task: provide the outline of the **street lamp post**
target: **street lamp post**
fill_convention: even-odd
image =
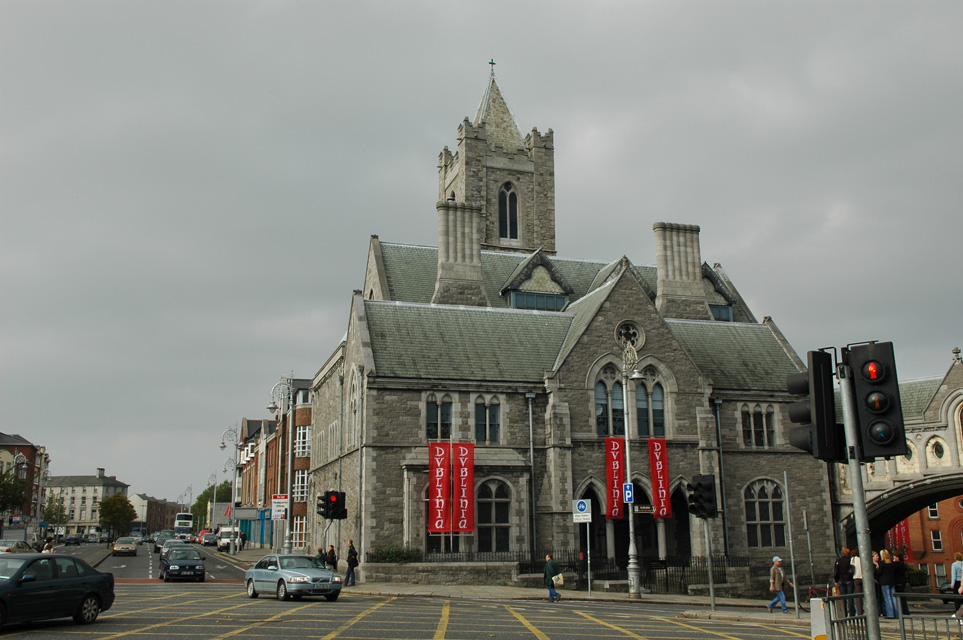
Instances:
[[[230,427],[223,432],[220,447],[222,451],[227,448],[227,442],[231,442],[234,450],[233,456],[233,460],[229,459],[224,465],[233,464],[232,476],[231,513],[230,523],[231,531],[229,551],[230,555],[236,555],[235,512],[234,506],[236,501],[236,483],[238,460],[238,454],[241,444],[240,436],[237,427]]]
[[[291,379],[282,377],[280,381],[273,386],[271,393],[271,402],[267,408],[271,413],[275,413],[279,410],[278,400],[287,405],[282,404],[281,409],[283,414],[286,407],[288,416],[287,441],[287,497],[286,518],[283,547],[283,553],[288,554],[292,553],[291,528],[293,519],[292,515],[293,507],[293,437],[294,421],[293,400],[294,388]]]
[[[217,472],[215,470],[208,479],[212,484],[211,513],[209,527],[212,532],[216,530],[215,522],[216,514],[216,502],[217,480]]]
[[[632,483],[630,455],[629,447],[630,443],[630,417],[631,413],[628,400],[628,385],[629,379],[637,379],[641,377],[635,368],[638,362],[638,355],[634,343],[638,338],[633,334],[634,329],[630,328],[626,330],[619,330],[619,340],[622,351],[622,381],[625,463],[626,483]],[[629,599],[640,599],[641,595],[639,582],[641,573],[639,564],[635,533],[633,504],[627,504],[629,530],[628,565]]]

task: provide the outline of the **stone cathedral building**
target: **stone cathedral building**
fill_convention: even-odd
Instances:
[[[629,532],[627,517],[607,518],[606,437],[627,437],[635,505],[652,505],[659,497],[672,516],[660,519],[640,508],[633,516],[640,559],[706,554],[703,522],[687,514],[686,485],[696,473],[716,475],[720,516],[709,521],[712,552],[750,558],[754,565],[767,566],[773,555],[789,556],[789,504],[796,550],[808,548],[801,513],[806,512],[816,567],[829,566],[835,553],[826,464],[788,445],[786,376],[805,366],[770,317],[757,318],[721,266],[702,261],[698,225],[663,222],[653,225],[654,264],[635,264],[623,256],[602,263],[564,256],[579,247],[557,247],[554,169],[554,133],[533,130],[523,138],[492,74],[475,117],[458,125],[456,150],[440,152],[437,204],[438,247],[400,245],[371,236],[363,287],[354,293],[346,333],[313,381],[312,504],[318,492],[339,487],[347,493],[348,519],[339,523],[337,542],[323,519],[308,527],[316,541],[346,545],[350,536],[364,553],[393,545],[413,547],[428,556],[441,551],[545,556],[547,550],[584,550],[625,565]],[[452,533],[429,532],[429,445],[435,441],[474,444],[472,488],[473,531]],[[656,497],[648,445],[657,438],[665,441],[667,457],[666,491]],[[572,523],[575,499],[591,502],[591,525]],[[638,362],[624,371],[625,352]]]

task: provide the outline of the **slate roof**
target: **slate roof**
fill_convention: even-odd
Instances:
[[[487,308],[369,301],[364,302],[375,372],[380,377],[391,377],[445,380],[476,380],[516,382],[539,382],[550,369],[572,321],[572,314],[510,310],[494,310]]]
[[[711,382],[715,389],[774,391],[786,392],[786,375],[799,372],[790,356],[770,329],[761,324],[665,319],[666,323],[683,348],[699,369]]]
[[[113,477],[107,476],[99,476],[87,475],[85,476],[51,476],[45,484],[48,486],[95,486],[128,487],[128,484],[120,481]]]
[[[936,377],[903,381],[899,382],[901,407],[904,417],[909,418],[921,417],[923,413],[939,389],[943,381],[943,377]]]

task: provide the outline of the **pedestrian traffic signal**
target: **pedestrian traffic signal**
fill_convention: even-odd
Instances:
[[[694,475],[692,483],[687,485],[688,495],[688,502],[689,512],[699,518],[715,518],[717,513],[715,479],[714,475]]]
[[[832,355],[822,351],[810,351],[807,356],[809,370],[787,376],[787,390],[792,394],[809,396],[802,400],[791,404],[788,410],[790,421],[805,426],[793,427],[789,430],[788,438],[791,445],[812,454],[814,458],[831,462],[846,462],[845,432],[842,426],[836,423],[835,401],[834,396]]]
[[[892,342],[882,342],[854,346],[849,349],[849,364],[853,373],[855,397],[860,437],[861,460],[870,461],[880,457],[887,458],[907,454],[907,449],[893,346]]]
[[[326,504],[327,506],[326,494],[319,494],[316,499],[316,513],[323,516],[326,512]]]

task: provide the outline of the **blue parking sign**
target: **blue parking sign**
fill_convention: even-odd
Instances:
[[[623,503],[634,503],[633,483],[624,483],[623,486]]]

